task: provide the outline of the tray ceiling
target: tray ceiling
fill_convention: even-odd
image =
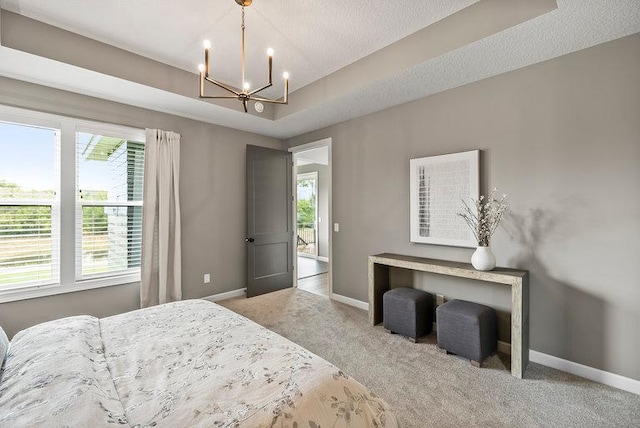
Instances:
[[[428,26],[478,1],[472,0],[391,1],[387,0],[352,1],[336,0],[309,1],[270,0],[256,0],[246,9],[247,78],[256,86],[267,78],[267,47],[275,48],[274,80],[286,70],[290,72],[292,91],[331,73],[420,29]],[[241,37],[240,32],[241,8],[232,0],[112,0],[108,1],[88,0],[0,0],[0,6],[5,9],[191,72],[196,72],[197,65],[202,62],[202,40],[209,39],[212,43],[212,65],[216,78],[239,86]],[[272,93],[280,95],[281,90],[274,89]]]
[[[233,0],[186,1],[116,0],[99,3],[93,0],[59,0],[47,2],[36,0],[0,0],[0,8],[88,37],[84,41],[70,33],[63,34],[14,19],[18,15],[2,14],[2,37],[0,49],[0,76],[12,78],[280,138],[287,138],[496,75],[640,32],[640,3],[636,0],[561,0],[401,1],[375,0],[367,2],[256,0],[247,10],[249,77],[258,84],[267,71],[263,53],[269,45],[276,50],[274,71],[290,70],[293,91],[289,105],[266,109],[262,115],[240,113],[239,102],[213,103],[197,99],[195,65],[201,61],[201,39],[208,38],[213,42],[213,68],[218,78],[232,83],[239,72],[239,8]],[[54,37],[81,45],[95,57],[75,57],[56,46]],[[123,60],[121,66],[98,57],[96,52],[105,52]],[[160,73],[137,72],[127,64],[141,64]],[[163,75],[171,76],[169,84],[162,85]],[[107,44],[124,50],[113,53]],[[281,85],[273,93],[281,94]],[[40,31],[35,38],[31,31]]]

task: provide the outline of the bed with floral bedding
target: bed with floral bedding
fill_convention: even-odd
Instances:
[[[382,399],[329,363],[301,347],[245,318],[211,302],[200,300],[190,300],[153,307],[102,319],[86,316],[77,316],[44,323],[19,332],[9,344],[0,378],[0,427],[6,427],[300,427],[394,427],[398,425],[394,413]]]

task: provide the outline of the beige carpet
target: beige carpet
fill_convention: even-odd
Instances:
[[[534,363],[530,363],[524,380],[513,378],[499,356],[490,357],[486,368],[479,369],[471,366],[467,360],[438,352],[431,336],[421,343],[415,344],[399,336],[386,333],[381,326],[369,327],[366,312],[302,290],[289,289],[257,297],[232,299],[220,303],[295,342],[334,364],[384,398],[395,408],[404,427],[458,426],[565,427],[640,427],[640,396],[612,388]]]

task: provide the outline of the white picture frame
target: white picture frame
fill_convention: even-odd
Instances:
[[[474,248],[478,245],[466,222],[456,214],[463,211],[463,200],[468,203],[479,198],[479,150],[420,158],[410,159],[410,242]]]

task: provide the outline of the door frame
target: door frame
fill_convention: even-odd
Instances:
[[[297,173],[296,182],[296,198],[294,208],[296,212],[296,217],[293,218],[296,220],[295,228],[297,229],[297,187],[299,179],[311,179],[315,180],[315,202],[314,223],[313,225],[316,242],[314,243],[315,249],[314,254],[298,253],[296,252],[296,256],[309,257],[317,260],[319,256],[319,224],[318,220],[319,202],[319,177],[317,171],[311,171],[313,172]],[[296,249],[297,251],[297,244]]]
[[[328,274],[329,288],[329,298],[333,299],[333,229],[332,198],[332,185],[333,177],[332,170],[333,166],[332,151],[332,138],[328,137],[323,139],[304,144],[299,145],[287,148],[293,155],[293,167],[292,176],[294,181],[292,186],[293,208],[294,220],[297,212],[297,162],[296,155],[297,153],[320,147],[327,147],[328,151],[328,178],[327,182],[328,206],[328,216],[327,220],[329,229],[328,240],[329,270]],[[297,258],[297,241],[296,236],[293,236],[294,244],[292,247],[294,252],[293,258],[294,264],[293,287],[297,288],[298,284],[297,271],[298,273]]]

